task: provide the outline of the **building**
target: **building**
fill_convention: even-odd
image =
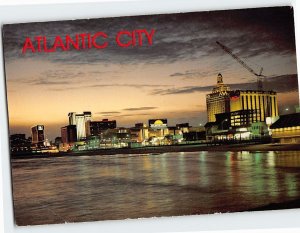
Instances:
[[[38,145],[42,146],[44,143],[45,139],[44,130],[44,126],[42,125],[36,125],[31,128],[32,138],[32,144]]]
[[[10,149],[12,153],[25,152],[30,151],[31,147],[31,141],[30,139],[26,139],[26,135],[24,134],[14,134],[10,135]]]
[[[91,112],[86,111],[81,114],[79,114],[75,112],[71,112],[68,114],[69,120],[69,125],[74,125],[76,126],[77,134],[77,141],[83,140],[86,139],[86,138],[89,133],[86,129],[86,122],[91,121]]]
[[[216,122],[216,114],[232,112],[235,112],[232,123],[236,125],[240,118],[251,117],[250,122],[265,122],[267,117],[274,117],[278,116],[277,92],[272,91],[250,90],[240,90],[230,91],[229,87],[223,83],[223,78],[221,74],[218,74],[217,81],[217,86],[213,88],[212,93],[206,96],[208,122]]]
[[[113,129],[108,129],[101,134],[100,139],[100,147],[105,148],[109,148],[111,147],[116,148],[123,147],[127,147],[131,140],[130,129],[124,128],[117,128]]]
[[[59,148],[59,144],[62,143],[62,137],[56,137],[54,141],[54,145],[58,148]]]
[[[26,135],[24,134],[13,134],[11,135],[10,136],[10,142],[17,142],[26,141]]]
[[[167,123],[167,119],[150,119],[148,120],[149,126],[150,128],[155,129],[166,129],[168,127]]]
[[[293,114],[283,115],[279,116],[279,119],[274,123],[270,126],[270,127],[272,134],[272,139],[274,142],[287,143],[300,143],[300,113],[295,113]]]
[[[77,132],[76,125],[67,125],[69,126],[62,127],[61,130],[61,142],[64,143],[72,143],[77,141]]]
[[[278,115],[277,93],[273,91],[253,90],[229,90],[229,88],[223,85],[222,77],[219,73],[218,77],[217,86],[213,89],[212,93],[207,95],[207,109],[208,123],[205,125],[207,138],[209,140],[237,140],[262,139],[266,139],[270,136],[268,132],[266,132],[267,126],[267,119],[275,119]]]
[[[87,136],[95,136],[99,135],[106,130],[110,129],[114,129],[117,127],[117,123],[116,120],[112,120],[104,119],[101,121],[87,121],[86,124],[87,132]]]
[[[237,90],[230,92],[230,112],[241,111],[246,110],[250,110],[253,118],[252,117],[251,122],[266,122],[266,117],[274,117],[278,116],[277,93],[273,91],[248,90]]]
[[[165,136],[169,135],[169,131],[167,123],[167,119],[150,119],[148,120],[149,126],[149,132],[148,136],[155,139],[160,140],[164,139]]]
[[[98,136],[91,136],[87,137],[86,144],[87,149],[92,150],[101,148],[100,147],[100,136],[96,135]]]
[[[262,139],[267,136],[268,138],[270,135],[270,131],[269,133],[268,125],[264,122],[254,122],[253,124],[252,122],[250,129],[251,135],[251,139]]]
[[[149,139],[149,129],[146,124],[142,123],[137,123],[136,122],[135,127],[130,128],[131,140],[131,142],[144,143],[145,143],[145,141]]]
[[[188,133],[190,128],[191,128],[189,124],[190,123],[179,123],[181,124],[176,124],[176,127],[180,129],[183,133]]]
[[[219,73],[217,77],[217,86],[213,88],[212,93],[208,94],[207,94],[206,98],[207,112],[207,118],[208,122],[214,122],[217,120],[216,119],[215,115],[221,113],[229,112],[230,110],[230,88],[226,85],[223,82],[223,78],[221,74]]]

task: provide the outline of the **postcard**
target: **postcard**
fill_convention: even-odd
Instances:
[[[4,24],[2,37],[3,43],[8,112],[13,202],[15,222],[17,226],[146,218],[289,209],[300,208],[300,115],[293,8],[287,6],[230,10],[84,19],[57,21]]]

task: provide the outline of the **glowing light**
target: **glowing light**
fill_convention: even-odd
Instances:
[[[163,125],[163,122],[160,120],[156,120],[154,123],[154,125]]]

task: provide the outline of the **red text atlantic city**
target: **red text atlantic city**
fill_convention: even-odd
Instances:
[[[45,36],[36,36],[32,38],[26,37],[25,41],[23,45],[22,52],[24,54],[28,52],[35,53],[47,53],[59,51],[67,51],[73,49],[79,50],[86,49],[96,48],[97,49],[104,49],[108,47],[110,43],[108,35],[104,32],[100,31],[92,34],[90,33],[86,33],[76,34],[73,36],[68,35],[62,36],[59,35],[55,36],[53,44],[49,45],[50,39]],[[126,30],[120,31],[116,34],[115,39],[116,44],[120,47],[132,47],[149,46],[153,44],[153,39],[155,32],[154,28],[150,31],[143,29],[136,29],[138,30],[128,31]]]

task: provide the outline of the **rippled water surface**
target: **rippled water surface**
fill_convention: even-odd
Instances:
[[[90,221],[160,216],[166,216],[200,214],[223,212],[243,211],[273,203],[285,202],[300,198],[300,152],[262,152],[258,153],[240,152],[184,152],[180,153],[171,153],[144,155],[124,155],[65,157],[25,159],[12,160],[13,189],[16,224],[21,225],[44,224],[55,223]]]

